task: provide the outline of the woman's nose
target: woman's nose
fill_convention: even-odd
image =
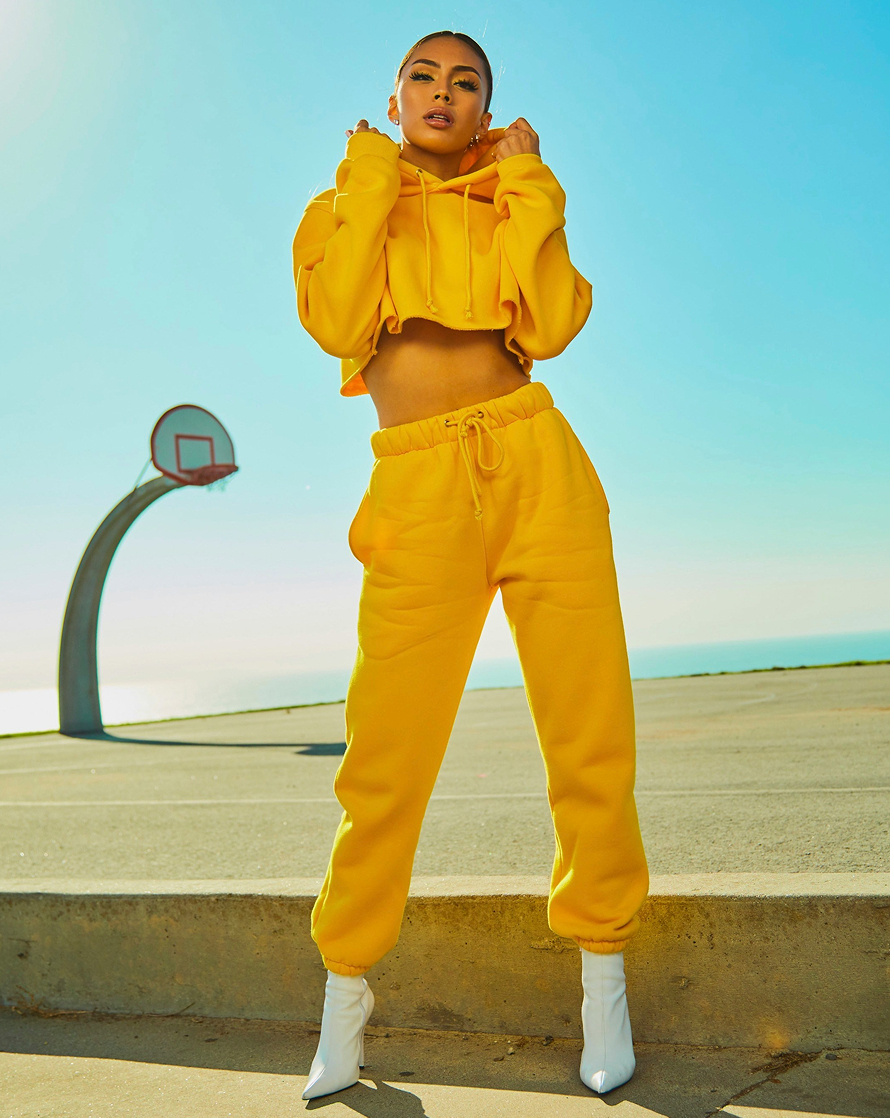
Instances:
[[[435,99],[443,96],[444,100],[449,102],[449,95],[446,91],[444,92],[438,92],[434,94]]]

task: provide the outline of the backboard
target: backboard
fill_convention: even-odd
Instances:
[[[223,425],[207,410],[194,405],[179,405],[165,412],[155,425],[150,440],[152,462],[163,475],[190,485],[207,485],[237,470],[233,444]]]

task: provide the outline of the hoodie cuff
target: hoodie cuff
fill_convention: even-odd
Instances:
[[[542,157],[535,153],[518,153],[496,162],[498,175],[501,179],[510,176],[514,173],[543,163]]]
[[[364,155],[376,155],[384,158],[396,164],[400,154],[400,146],[388,136],[373,132],[355,132],[347,139],[346,148],[346,158],[355,159]]]

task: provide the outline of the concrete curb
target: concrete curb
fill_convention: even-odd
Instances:
[[[653,877],[640,932],[625,952],[632,1028],[638,1042],[751,1047],[808,1052],[833,1047],[884,1049],[888,1046],[888,874],[718,874]],[[22,1008],[282,1020],[319,1021],[325,972],[309,933],[310,911],[323,879],[267,881],[121,882],[0,881],[0,1004]],[[377,997],[376,1025],[576,1038],[580,1030],[580,960],[574,943],[551,934],[546,921],[547,885],[541,877],[452,877],[415,880],[398,946],[368,973]]]

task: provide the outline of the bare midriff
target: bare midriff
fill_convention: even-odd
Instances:
[[[503,330],[456,330],[428,320],[414,318],[405,320],[400,333],[392,335],[383,329],[379,337],[376,354],[364,368],[362,375],[377,412],[379,428],[389,427],[434,416],[513,392],[530,381],[515,356],[506,349]]]

